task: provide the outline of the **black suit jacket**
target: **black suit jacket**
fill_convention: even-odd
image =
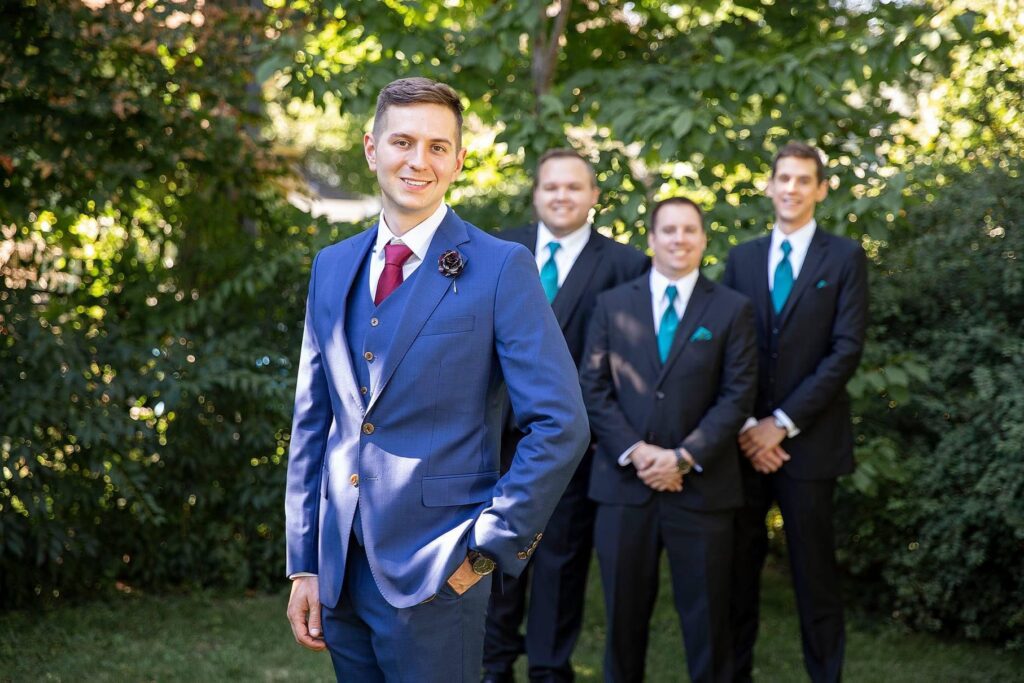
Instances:
[[[655,493],[640,480],[633,465],[620,466],[618,456],[641,440],[666,448],[685,447],[704,470],[687,476],[682,493],[672,494],[682,507],[708,511],[739,507],[742,495],[736,434],[753,407],[757,367],[753,309],[747,298],[700,275],[680,323],[668,357],[663,366],[658,355],[648,275],[600,295],[589,334],[581,376],[583,392],[597,446],[590,482],[590,498],[602,503],[641,505]],[[701,327],[710,333],[710,339],[700,339],[694,335]]]
[[[570,271],[552,303],[552,308],[564,334],[571,355],[578,367],[583,353],[585,337],[596,299],[601,292],[629,281],[646,272],[650,266],[650,259],[637,249],[609,239],[592,228],[590,238]],[[498,237],[523,244],[535,254],[537,237],[537,224],[533,224],[497,233]]]
[[[781,314],[776,315],[771,304],[768,277],[770,234],[731,249],[722,283],[748,296],[755,306],[759,359],[758,389],[754,415],[759,419],[772,414],[775,409],[782,409],[802,432],[796,438],[783,440],[782,447],[793,457],[780,471],[798,479],[827,479],[851,472],[854,467],[850,402],[844,386],[855,372],[861,358],[866,330],[868,296],[865,253],[858,242],[824,232],[818,225],[798,278]]]

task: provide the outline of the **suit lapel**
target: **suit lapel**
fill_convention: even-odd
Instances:
[[[377,230],[376,226],[347,242],[353,253],[350,258],[343,254],[339,255],[337,262],[349,265],[349,268],[335,268],[327,275],[325,291],[321,296],[327,296],[328,319],[332,321],[327,351],[324,356],[328,359],[327,364],[340,395],[343,393],[361,407],[362,401],[357,392],[357,385],[345,328],[346,312],[346,304],[355,279],[376,239]]]
[[[427,254],[410,284],[414,288],[409,293],[408,302],[396,327],[390,343],[381,355],[380,376],[373,382],[374,392],[367,406],[367,414],[371,410],[424,325],[452,284],[453,279],[439,273],[436,265],[441,254],[469,241],[465,226],[450,208],[431,241]],[[467,267],[472,267],[467,260]]]
[[[781,313],[780,326],[785,325],[803,293],[808,289],[810,283],[814,281],[827,252],[827,237],[819,226],[816,230],[810,244],[798,277]]]
[[[591,228],[591,235],[580,254],[567,275],[552,304],[553,311],[560,325],[564,330],[577,307],[587,286],[592,278],[601,259],[604,244],[604,240]]]
[[[770,322],[774,314],[768,282],[768,276],[770,265],[770,251],[771,239],[770,235],[760,238],[756,243],[757,251],[756,262],[758,267],[754,270],[753,304],[763,312],[761,319],[767,327],[771,327]]]
[[[699,322],[703,318],[705,310],[712,298],[713,284],[700,274],[675,334],[668,358],[662,367],[656,386],[660,386],[665,379],[670,369],[679,356],[691,337]]]
[[[643,362],[647,363],[649,367],[644,376],[657,377],[661,367],[657,339],[654,331],[653,320],[652,296],[649,281],[649,275],[645,275],[633,281],[629,302],[629,308],[625,313],[635,315],[639,321],[639,329],[644,330],[641,342],[636,349],[642,357]]]

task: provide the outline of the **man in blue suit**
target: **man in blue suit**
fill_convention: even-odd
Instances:
[[[767,192],[775,208],[775,223],[771,234],[733,248],[729,255],[723,283],[749,297],[755,306],[759,356],[759,377],[755,409],[738,441],[743,452],[744,505],[737,517],[735,574],[732,591],[736,681],[750,681],[753,673],[753,651],[758,629],[760,576],[768,548],[765,516],[774,500],[782,513],[798,610],[805,667],[812,682],[840,681],[845,647],[844,618],[834,551],[833,496],[837,477],[853,470],[853,441],[849,399],[844,388],[859,364],[865,337],[868,302],[865,252],[857,241],[827,233],[814,221],[815,206],[826,197],[828,186],[820,152],[807,144],[791,142],[780,149],[773,161]]]
[[[314,650],[330,649],[338,679],[357,681],[478,681],[480,676],[485,612],[493,569],[515,576],[523,570],[541,539],[541,532],[588,444],[589,433],[574,366],[538,279],[532,255],[523,247],[491,237],[461,220],[442,200],[463,165],[461,103],[452,88],[422,77],[393,81],[380,92],[373,130],[364,137],[365,156],[381,187],[383,211],[376,227],[319,252],[312,267],[297,385],[286,494],[287,573],[293,580],[288,614],[297,642]],[[523,436],[508,472],[499,476],[499,449],[505,400],[510,400]]]
[[[729,582],[732,563],[734,513],[743,501],[735,434],[752,408],[756,381],[756,353],[752,306],[746,298],[701,276],[699,268],[707,242],[700,208],[685,197],[672,197],[654,206],[647,240],[654,256],[650,273],[599,295],[588,337],[580,379],[597,444],[588,492],[597,505],[595,544],[602,577],[608,623],[604,675],[608,683],[643,683],[650,617],[656,601],[661,553],[666,550],[691,680],[702,683],[728,683],[731,678],[732,643],[729,626]]]

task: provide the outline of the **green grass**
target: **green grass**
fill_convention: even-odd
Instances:
[[[0,681],[237,681],[333,680],[329,656],[306,652],[293,643],[284,615],[286,595],[226,598],[210,594],[186,596],[130,596],[39,613],[21,612],[0,615]],[[854,616],[849,618],[846,681],[885,681],[943,683],[948,681],[983,682],[1024,680],[1024,654],[910,633],[894,625]],[[780,569],[771,565],[765,574],[763,616],[755,676],[760,682],[804,681],[793,599],[787,579]],[[647,656],[650,682],[686,681],[682,643],[666,573],[663,568],[662,590],[652,623],[651,645]],[[596,566],[592,571],[584,633],[574,658],[579,681],[601,681],[604,615]],[[522,662],[518,680],[525,681]]]

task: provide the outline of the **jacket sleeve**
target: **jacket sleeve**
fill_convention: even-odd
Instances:
[[[620,454],[644,439],[630,423],[618,403],[610,362],[610,323],[606,297],[599,297],[590,325],[583,357],[580,378],[584,398],[595,438],[601,446],[600,452],[604,454]]]
[[[532,255],[523,245],[513,245],[498,276],[494,315],[495,349],[507,387],[517,428],[523,433],[506,474],[496,484],[491,504],[482,511],[473,528],[469,546],[494,559],[504,573],[517,577],[523,571],[540,535],[587,448],[590,436],[576,371],[561,331],[541,287]]]
[[[757,352],[753,305],[745,298],[731,322],[725,347],[716,400],[703,416],[697,426],[679,445],[687,450],[701,467],[706,467],[716,454],[730,451],[723,447],[729,442],[734,442],[737,434],[747,417],[752,414],[756,391],[757,373]]]
[[[835,314],[831,331],[830,351],[820,360],[813,373],[808,376],[780,403],[779,407],[801,430],[808,426],[822,410],[836,399],[858,367],[863,350],[867,324],[868,290],[865,253],[858,245],[848,258],[841,278]]]
[[[319,513],[322,467],[329,428],[333,415],[321,351],[312,323],[316,295],[315,291],[317,267],[320,260],[318,254],[313,264],[308,292],[302,343],[297,377],[292,429],[290,438],[285,501],[286,551],[286,576],[301,572],[316,574],[318,570],[318,555]]]

